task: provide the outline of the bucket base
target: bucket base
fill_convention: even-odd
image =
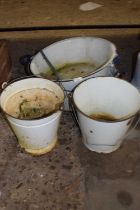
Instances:
[[[49,144],[47,147],[39,149],[32,149],[24,148],[26,152],[36,156],[45,154],[49,152],[56,146],[57,142],[57,138],[52,142],[54,143]]]
[[[89,145],[84,143],[84,144],[89,150],[99,153],[107,153],[105,154],[110,153],[116,150],[120,147],[120,144],[113,146],[102,146],[98,145],[100,146],[93,145]]]

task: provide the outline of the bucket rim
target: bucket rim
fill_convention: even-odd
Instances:
[[[44,119],[53,115],[60,111],[61,112],[63,111],[60,109],[55,110],[49,113],[45,116],[37,118],[31,119],[20,119],[13,116],[6,112],[1,105],[1,97],[4,91],[6,91],[6,87],[7,88],[11,85],[22,80],[35,79],[48,80],[48,81],[56,84],[56,86],[57,86],[62,90],[63,96],[63,102],[59,104],[61,105],[59,106],[60,108],[63,107],[64,101],[65,96],[64,91],[58,84],[51,80],[45,79],[46,78],[41,78],[35,76],[35,75],[33,76],[27,76],[18,78],[13,80],[8,83],[7,84],[3,89],[0,94],[0,107],[2,111],[4,114],[9,116],[10,117],[20,121],[35,121],[39,120]]]
[[[100,77],[95,77],[89,78],[85,80],[80,82],[80,83],[75,86],[71,93],[72,102],[76,110],[74,111],[77,111],[84,115],[86,117],[90,119],[98,122],[113,123],[125,121],[131,119],[135,117],[140,117],[140,106],[138,110],[138,111],[134,114],[127,116],[123,118],[112,120],[114,121],[110,120],[108,120],[93,118],[92,116],[92,118],[88,115],[86,114],[80,109],[79,108],[76,104],[74,100],[74,93],[76,89],[76,87],[77,89],[79,85],[80,87],[80,85],[88,80],[94,79],[105,78],[109,78],[119,80],[121,80],[125,82],[131,86],[134,87],[134,88],[138,93],[140,97],[140,94],[137,88],[133,85],[127,81],[120,78],[113,77],[99,76]]]
[[[115,44],[109,40],[108,40],[104,38],[93,36],[75,36],[77,37],[73,37],[62,39],[64,40],[59,40],[53,43],[42,49],[44,51],[54,46],[54,45],[72,40],[81,39],[93,39],[100,40],[108,42],[108,43],[112,45],[111,46],[113,52],[110,58],[104,63],[99,66],[98,67],[95,71],[90,73],[86,75],[81,77],[81,78],[85,78],[89,76],[93,75],[101,71],[105,67],[110,64],[111,64],[115,65],[112,62],[114,58],[118,55],[117,53],[117,49]],[[33,57],[29,65],[30,70],[33,75],[38,76],[42,78],[46,78],[44,77],[39,74],[34,74],[34,73],[31,68],[32,63],[36,56],[38,56],[40,53],[40,51],[36,53]],[[76,77],[72,79],[63,79],[60,81],[64,82],[68,82],[76,80],[76,79],[80,77]],[[56,80],[51,80],[54,81],[58,81]]]

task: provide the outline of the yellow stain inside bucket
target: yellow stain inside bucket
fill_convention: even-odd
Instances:
[[[58,71],[60,76],[62,80],[69,79],[73,79],[79,77],[83,77],[88,75],[96,71],[99,66],[100,65],[98,65],[94,63],[84,62],[78,62],[74,63],[66,63],[62,65],[57,67],[56,65],[57,72]],[[40,74],[43,78],[47,78],[53,80],[57,79],[56,78],[56,77],[50,69],[46,69],[46,72],[45,70]]]

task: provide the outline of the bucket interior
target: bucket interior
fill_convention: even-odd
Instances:
[[[128,117],[132,116],[138,112],[140,108],[140,95],[137,89],[129,83],[123,80],[115,78],[103,77],[97,77],[99,78],[94,78],[87,80],[83,82],[79,85],[76,88],[73,94],[73,99],[76,106],[80,111],[89,116],[94,115],[100,115],[104,114],[106,115],[113,116],[116,120],[128,118]]]
[[[8,102],[11,97],[18,93],[26,90],[30,90],[38,88],[43,90],[44,89],[51,91],[49,92],[54,92],[55,94],[60,100],[63,104],[64,97],[64,93],[62,89],[55,83],[51,81],[45,79],[39,78],[27,78],[29,79],[24,79],[14,82],[6,87],[3,91],[0,98],[0,105],[2,109],[6,112],[6,107]],[[16,99],[15,102],[16,104]]]
[[[60,41],[53,44],[47,47],[43,50],[45,54],[53,65],[57,68],[59,68],[67,64],[80,63],[84,63],[84,62],[88,63],[93,64],[96,66],[96,70],[103,66],[107,65],[110,61],[111,63],[113,59],[116,55],[116,47],[109,41],[101,38],[91,37],[83,37],[79,38],[72,38]],[[31,72],[36,75],[48,72],[50,68],[49,67],[45,61],[40,53],[37,53],[34,57],[30,65]]]

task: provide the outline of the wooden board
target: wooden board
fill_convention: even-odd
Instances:
[[[90,11],[80,11],[79,6],[88,1],[78,0],[71,0],[67,1],[63,0],[53,0],[55,1],[49,0],[18,0],[0,0],[0,29],[6,29],[27,27],[49,27],[62,26],[66,27],[75,26],[81,26],[114,25],[136,25],[140,24],[140,0],[107,0],[109,1],[101,0],[97,0],[93,2],[97,3],[103,6]]]
[[[4,40],[0,40],[0,90],[1,88],[2,83],[8,81],[10,79],[11,71],[11,60],[9,51],[9,47],[8,42]]]

